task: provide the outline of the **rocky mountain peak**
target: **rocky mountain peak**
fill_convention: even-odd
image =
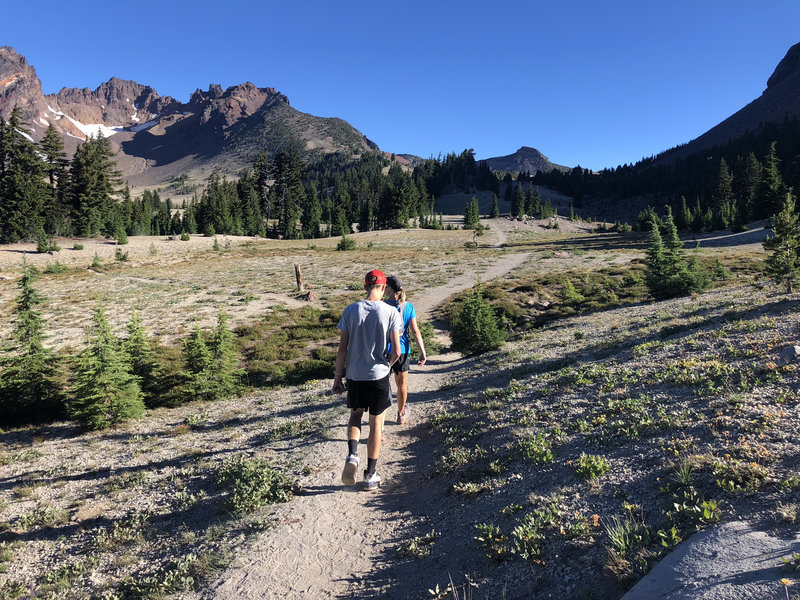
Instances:
[[[98,86],[95,90],[71,88],[64,88],[55,95],[54,101],[60,109],[82,123],[101,123],[119,126],[126,126],[149,120],[175,104],[175,100],[170,97],[160,97],[151,87],[140,84],[134,81],[124,80],[114,77]]]
[[[767,85],[768,89],[776,85],[800,70],[800,42],[791,47],[785,56],[780,62],[773,73],[768,80]]]
[[[253,115],[265,105],[272,102],[281,102],[289,104],[288,99],[273,88],[258,88],[251,81],[226,88],[224,92],[219,84],[211,84],[207,92],[197,89],[192,95],[188,106],[190,110],[201,115],[201,124],[210,125],[221,131],[226,130],[239,121]]]
[[[535,148],[526,146],[522,146],[513,154],[501,157],[490,158],[485,161],[492,170],[498,171],[521,172],[528,173],[534,176],[538,171],[548,172],[554,169],[565,170],[566,167],[552,163],[548,158]]]
[[[36,101],[43,98],[42,86],[34,68],[28,64],[25,58],[9,46],[1,46],[0,51],[0,115],[7,115],[17,103],[25,112],[30,112]]]

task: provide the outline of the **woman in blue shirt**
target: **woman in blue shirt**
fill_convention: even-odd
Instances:
[[[413,333],[420,352],[420,357],[417,365],[424,365],[426,361],[426,354],[423,339],[417,323],[415,310],[412,304],[406,301],[406,296],[401,280],[394,276],[388,276],[386,282],[386,291],[388,295],[386,302],[397,309],[401,316],[403,323],[400,338],[400,359],[392,365],[392,371],[395,375],[395,381],[397,389],[397,402],[398,410],[397,423],[402,425],[406,423],[409,413],[407,401],[408,392],[407,387],[407,381],[410,364],[410,333]]]

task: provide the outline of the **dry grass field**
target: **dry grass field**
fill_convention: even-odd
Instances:
[[[355,251],[336,251],[337,239],[282,241],[225,236],[218,237],[219,251],[213,251],[214,239],[195,235],[187,242],[159,237],[133,237],[122,247],[103,239],[79,240],[83,250],[73,250],[73,240],[56,240],[63,250],[54,254],[36,254],[34,244],[18,244],[0,247],[0,312],[9,316],[16,292],[15,284],[23,259],[45,272],[36,285],[46,299],[44,314],[49,326],[50,344],[56,347],[79,345],[95,307],[105,307],[112,325],[122,328],[134,308],[141,313],[146,329],[167,344],[179,341],[196,322],[202,327],[213,325],[220,307],[230,314],[232,327],[266,314],[278,304],[292,308],[306,305],[296,288],[294,264],[300,265],[305,287],[320,297],[316,305],[323,306],[339,296],[358,297],[363,274],[376,266],[409,282],[410,293],[436,286],[468,272],[482,273],[500,252],[492,247],[466,252],[463,244],[471,239],[471,233],[462,231],[411,230],[353,234],[358,246]],[[3,318],[0,335],[8,334],[9,319]],[[46,273],[56,264],[65,267],[64,272]],[[123,262],[114,257],[118,251],[127,255]],[[91,266],[98,256],[99,266]]]

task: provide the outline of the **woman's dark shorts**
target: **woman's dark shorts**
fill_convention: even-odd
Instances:
[[[384,378],[377,380],[360,381],[347,379],[347,400],[349,409],[364,409],[368,410],[369,414],[376,416],[382,414],[385,410],[391,406],[391,390],[389,382],[389,373]]]
[[[397,362],[394,363],[391,368],[391,372],[394,373],[408,372],[410,368],[410,354],[406,353],[401,355]]]

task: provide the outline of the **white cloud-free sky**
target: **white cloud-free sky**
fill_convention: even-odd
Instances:
[[[534,146],[558,164],[599,169],[633,162],[695,138],[760,95],[769,76],[790,47],[800,41],[800,3],[796,0],[675,0],[669,3],[626,0],[523,0],[484,2],[465,0],[408,0],[402,3],[306,0],[228,0],[223,3],[171,0],[152,6],[89,0],[70,3],[41,0],[32,14],[25,3],[7,3],[0,26],[0,44],[15,47],[36,69],[46,94],[67,87],[93,88],[114,76],[152,86],[158,93],[186,101],[196,88],[208,89],[210,82],[226,87],[247,81],[285,93],[296,109],[320,116],[344,118],[385,150],[428,157],[473,147],[479,159],[508,154],[523,145]]]

